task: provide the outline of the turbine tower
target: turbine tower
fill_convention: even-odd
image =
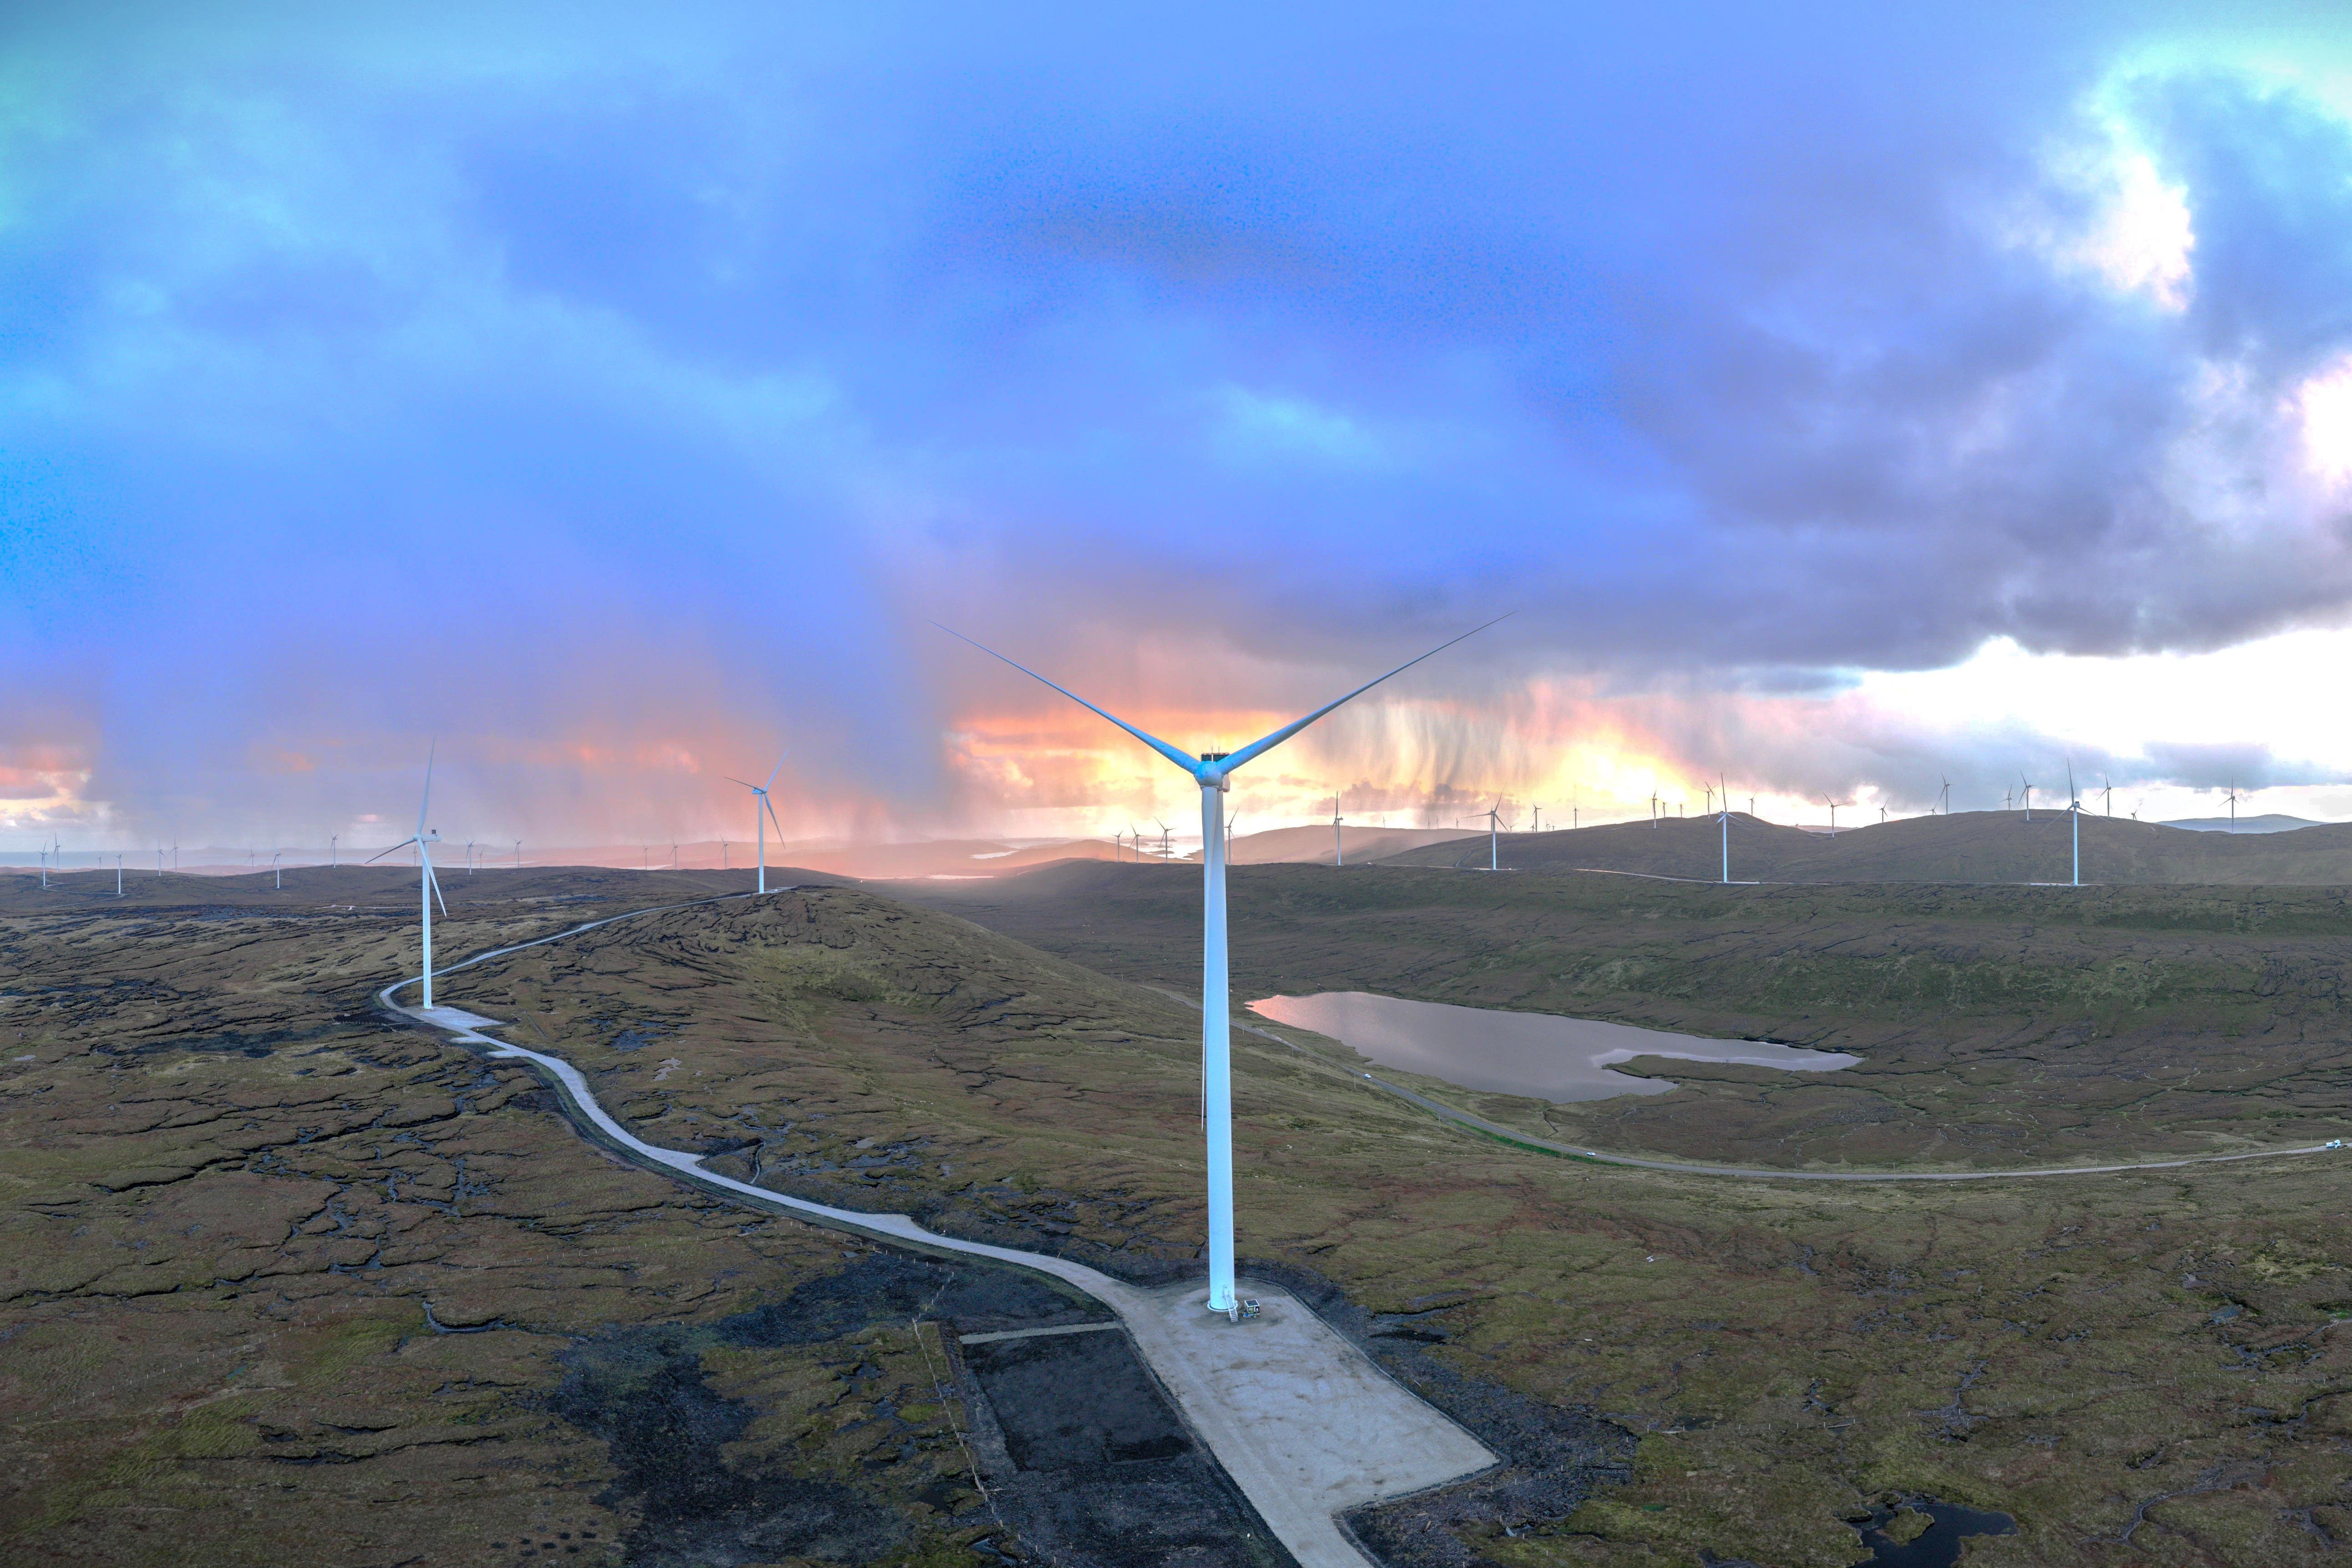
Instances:
[[[1192,776],[1201,791],[1204,850],[1202,1064],[1208,1210],[1208,1310],[1237,1318],[1241,1306],[1235,1291],[1229,973],[1226,938],[1226,884],[1222,800],[1233,773],[1356,697],[1486,627],[1482,626],[1450,640],[1329,703],[1234,751],[1202,753],[1197,761],[1170,742],[1148,733],[960,633],[949,633],[1038,680],[1118,727]]]
[[[429,844],[441,841],[437,830],[426,827],[434,753],[430,750],[416,831],[410,838],[381,851],[368,864],[414,844],[419,854],[422,973],[422,1005],[428,1010],[433,1006],[432,904],[441,897],[429,856]],[[441,900],[445,918],[447,914],[446,900]]]
[[[759,840],[757,892],[762,895],[766,892],[764,879],[764,828],[774,816],[769,793],[777,773],[789,755],[789,748],[772,773],[769,781],[764,784],[754,785],[739,779],[729,779],[752,791],[755,797],[755,829]],[[780,850],[783,841],[780,820],[778,822]]]
[[[2031,797],[2033,787],[2029,780],[2021,774],[2021,781],[2024,816],[2024,820],[2028,823],[2032,822],[2031,808]]]
[[[2072,825],[2073,865],[2072,886],[2080,887],[2080,801],[2077,794],[2069,759],[2067,764],[2070,802],[2068,808]]]
[[[2226,798],[2229,814],[2229,832],[2234,834],[2235,807],[2240,798],[2240,794],[2234,789],[2234,780],[2231,779]]]
[[[1951,785],[1948,777],[1939,774],[1941,781],[1940,799],[1942,815],[1950,816],[1949,794]]]
[[[1344,867],[1344,845],[1341,828],[1344,819],[1340,815],[1340,796],[1335,793],[1332,824],[1335,837],[1335,867]]]

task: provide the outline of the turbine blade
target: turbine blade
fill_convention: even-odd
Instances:
[[[1305,716],[1230,754],[1222,763],[1223,771],[1228,773],[1282,742],[1322,717],[1394,676],[1508,617],[1508,613],[1457,636]]]
[[[436,901],[440,904],[445,918],[448,917],[448,911],[430,860],[429,852],[425,855],[424,861],[425,878]]]
[[[766,809],[770,821],[776,826],[779,837],[780,851],[783,841],[783,836],[780,822],[772,809],[772,804],[764,789],[761,794],[760,798]]]
[[[437,752],[437,740],[430,745],[428,752],[428,766],[420,804],[420,813],[416,832],[420,836],[425,832],[429,808],[430,789],[435,759]]]
[[[370,858],[364,864],[372,864],[388,855],[394,853],[397,849],[420,841],[415,837],[387,848]]]
[[[771,788],[784,762],[789,758],[791,749],[787,748],[772,773],[767,784],[762,786],[763,793],[767,788]]]
[[[1200,764],[1197,759],[1160,739],[1142,731],[1032,670],[953,629],[933,622],[940,629],[1040,681],[1120,728],[1190,773],[1196,772]]]
[[[730,775],[721,775],[729,782],[734,782],[745,787],[758,792],[761,786],[753,785],[745,781],[734,778]]]

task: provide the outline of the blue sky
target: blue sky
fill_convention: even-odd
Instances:
[[[1284,752],[1254,805],[1276,818],[1341,789],[1368,816],[1486,794],[1628,802],[1724,772],[1738,794],[1922,806],[1943,775],[1982,796],[2070,755],[2165,802],[2235,775],[2307,812],[2352,816],[2352,731],[2246,698],[2307,679],[2339,654],[2352,579],[2352,84],[2343,25],[2322,8],[1857,7],[1490,8],[1483,11],[855,7],[96,7],[10,21],[0,37],[0,835],[320,837],[398,807],[426,743],[442,746],[453,813],[540,839],[708,831],[738,815],[724,781],[788,743],[794,832],[1077,831],[1177,797],[1137,753],[931,629],[945,620],[1202,746],[1242,738],[1501,609],[1514,619]]]

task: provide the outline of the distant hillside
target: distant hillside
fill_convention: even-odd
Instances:
[[[1336,858],[1333,830],[1328,823],[1315,826],[1283,828],[1237,837],[1229,843],[1228,858],[1231,864],[1308,863],[1331,865]],[[1469,837],[1463,829],[1412,829],[1342,826],[1347,860],[1370,861]],[[1197,864],[1198,851],[1185,858]]]
[[[2326,826],[2311,820],[2283,814],[2266,814],[2262,816],[2242,816],[2233,821],[2226,816],[2165,821],[2157,826],[2208,832],[2268,833],[2294,831],[2309,826]]]
[[[2070,876],[2070,826],[2064,813],[2011,811],[1917,817],[1843,830],[1834,837],[1735,813],[1731,824],[1731,876],[1735,880],[1999,883],[2065,882]],[[2084,881],[2109,884],[2352,885],[2352,824],[2319,825],[2285,832],[2220,834],[2084,815],[2081,826]],[[1718,829],[1713,818],[1682,818],[1538,834],[1505,834],[1500,846],[1504,868],[1554,871],[1594,869],[1713,880],[1720,874]],[[1383,866],[1484,867],[1487,845],[1476,842],[1427,847],[1387,857]]]

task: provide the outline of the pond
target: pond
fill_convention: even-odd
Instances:
[[[1713,1039],[1577,1018],[1420,1002],[1359,992],[1272,997],[1249,1004],[1252,1010],[1272,1020],[1337,1038],[1376,1064],[1435,1077],[1467,1088],[1565,1102],[1672,1090],[1673,1083],[1610,1071],[1609,1064],[1643,1056],[1741,1064],[1801,1071],[1827,1071],[1859,1064],[1861,1057],[1756,1041]]]

